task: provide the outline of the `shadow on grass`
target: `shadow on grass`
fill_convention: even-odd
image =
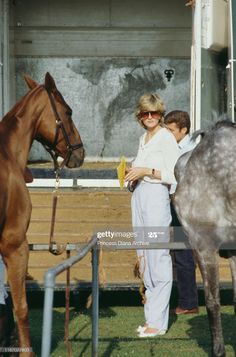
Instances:
[[[187,320],[189,327],[184,334],[176,335],[176,331],[172,337],[171,335],[171,325],[175,323],[178,318],[175,316],[170,316],[170,333],[162,337],[146,339],[142,340],[136,336],[132,335],[129,326],[127,329],[127,337],[117,335],[117,334],[109,336],[109,332],[105,336],[99,337],[99,345],[101,344],[105,350],[101,353],[101,357],[108,357],[116,353],[128,352],[128,347],[124,348],[124,343],[137,351],[139,347],[142,348],[141,355],[146,356],[156,356],[159,349],[163,352],[168,344],[173,342],[177,349],[176,356],[179,356],[178,349],[181,350],[181,344],[192,340],[195,342],[191,348],[189,348],[189,353],[193,353],[195,357],[196,344],[203,351],[204,355],[211,356],[211,340],[207,315],[193,316]],[[222,313],[222,324],[224,332],[224,337],[226,348],[228,347],[234,351],[234,354],[227,354],[227,356],[231,356],[236,355],[236,342],[235,338],[236,324],[236,319],[233,314]],[[91,348],[91,338],[82,337],[78,334],[76,334],[71,342],[82,344],[82,348],[78,355],[79,357],[88,356]],[[103,312],[103,317],[109,316],[104,310]],[[107,332],[110,329],[107,325]],[[144,354],[144,346],[146,351]]]
[[[169,319],[169,325],[168,330],[170,330],[172,325],[174,325],[176,323],[177,319],[177,315],[173,314],[170,314]]]
[[[83,325],[82,326],[74,335],[70,337],[70,341],[71,343],[76,342],[83,342],[83,346],[82,349],[78,355],[78,357],[81,357],[86,355],[86,353],[89,354],[89,350],[91,349],[91,338],[88,339],[80,337],[81,333],[89,327],[91,327],[92,323],[92,313],[91,309],[83,309],[79,310],[73,309],[78,313],[76,314],[81,313],[86,316],[89,317],[90,321]],[[99,310],[99,320],[114,317],[117,315],[115,311],[112,308],[108,307],[104,310]],[[110,346],[111,345],[112,346],[112,350],[117,347],[120,340],[119,339],[117,340],[112,338],[112,341],[109,345]],[[106,342],[110,342],[111,340],[109,337]],[[110,354],[106,354],[106,356],[110,356]],[[99,338],[100,342],[102,339]]]
[[[169,326],[169,333],[165,336],[151,339],[147,342],[142,341],[136,336],[135,329],[142,322],[143,316],[143,306],[141,305],[139,293],[131,291],[127,294],[123,292],[100,292],[100,302],[99,321],[102,323],[99,327],[99,349],[102,350],[101,357],[107,357],[117,353],[129,353],[129,348],[134,349],[135,353],[139,353],[144,356],[156,356],[160,348],[159,341],[163,346],[163,352],[173,342],[175,346],[179,346],[192,340],[206,355],[210,355],[211,347],[211,340],[207,315],[192,315],[191,318],[183,316],[183,323],[185,318],[188,324],[183,324],[184,327],[183,332],[179,332],[181,325],[177,325],[180,318],[175,315],[170,315]],[[91,310],[85,309],[88,293],[80,294],[72,299],[72,305],[74,305],[70,312],[70,341],[76,352],[73,356],[83,357],[91,355],[91,325],[92,321]],[[53,332],[52,337],[51,352],[55,354],[59,351],[63,351],[60,355],[65,357],[64,348],[61,344],[64,338],[64,323],[65,317],[64,312],[54,307],[53,318]],[[236,341],[234,333],[236,330],[236,319],[233,314],[233,308],[227,308],[222,314],[222,322],[226,349],[231,349],[236,356]],[[40,356],[42,331],[42,311],[39,310],[35,311],[30,310],[30,324],[32,341],[32,345],[36,356]],[[176,300],[172,299],[171,306],[176,306]],[[138,310],[136,309],[132,310],[127,307],[142,307]],[[62,306],[61,301],[57,302],[55,299],[56,306]],[[116,309],[116,306],[127,308],[125,311],[121,309]],[[140,347],[145,349],[147,352],[140,351]],[[124,350],[124,344],[127,344]],[[178,356],[178,347],[176,353]]]
[[[208,318],[206,314],[202,316],[195,316],[188,320],[190,327],[186,332],[191,340],[196,340],[197,344],[209,355],[211,355],[211,336],[210,332]],[[234,355],[236,356],[236,338],[235,334],[236,328],[236,317],[232,314],[222,313],[221,315],[223,332],[225,345],[225,346],[230,345],[234,351]]]
[[[107,346],[105,351],[101,353],[101,357],[107,357],[111,356],[114,351],[118,351],[121,350],[120,345],[123,342],[129,345],[130,343],[134,343],[139,342],[146,343],[147,339],[142,340],[138,337],[127,337],[114,336],[110,337],[100,337],[99,339],[99,343],[102,344],[106,343]],[[78,338],[71,341],[74,342],[79,342],[84,344],[83,348],[78,356],[81,357],[86,355],[90,352],[86,350],[91,348],[91,339],[89,338]],[[161,342],[162,341],[166,341],[166,337],[159,336],[158,338],[156,337],[150,338],[148,339],[149,347],[152,349],[152,347],[156,346],[156,344]],[[148,356],[156,356],[156,354],[152,354],[150,350]],[[124,355],[127,355],[127,351],[126,354]],[[179,338],[178,341],[180,340]]]
[[[32,310],[34,311],[30,311],[30,331],[33,349],[34,352],[37,357],[41,356],[42,331],[43,318],[43,314],[39,314],[39,310]],[[64,339],[65,329],[64,331],[65,321],[65,313],[54,310],[53,313],[53,321],[52,330],[53,332],[51,336],[51,352],[52,354],[54,350],[56,350],[58,346]],[[84,328],[87,326],[83,327]]]
[[[102,357],[107,357],[111,356],[113,351],[119,351],[120,347],[119,348],[120,343],[124,342],[127,343],[135,343],[135,341],[139,342],[142,340],[138,337],[112,337],[112,339],[106,338],[107,339],[102,338],[101,341],[105,342],[109,342],[105,352],[103,352]],[[158,336],[158,340],[154,337],[153,339],[149,339],[150,342],[149,347],[150,348],[148,354],[150,356],[156,356],[156,350],[154,350],[155,343],[153,346],[152,343],[157,341],[159,342],[165,339],[160,336]],[[176,315],[171,315],[169,321],[169,329],[170,329],[172,324],[174,324],[177,319]]]
[[[186,343],[188,339],[190,341],[195,341],[198,346],[206,355],[211,356],[211,338],[207,314],[203,314],[205,315],[192,316],[188,320],[188,325],[189,327],[186,331],[185,336],[173,337],[167,334],[166,336],[150,339],[149,338],[149,343],[146,347],[148,352],[148,356],[155,356],[157,352],[156,348],[156,344],[161,342],[168,343],[167,340],[174,342],[175,341],[176,345],[182,341]],[[221,317],[227,356],[236,356],[236,341],[235,337],[236,325],[236,318],[233,313],[222,312]],[[109,357],[113,353],[120,350],[120,345],[123,341],[128,344],[133,343],[140,342],[140,339],[137,337],[124,337],[112,336],[112,338],[106,337],[100,338],[100,343],[107,343],[106,350],[103,352],[102,357]],[[170,315],[169,326],[169,331],[171,331],[171,326],[174,326],[178,319],[177,315]],[[227,350],[234,351],[232,352],[228,354]],[[194,346],[193,349],[194,352]]]
[[[113,335],[114,331],[109,335],[110,331],[109,324],[108,320],[106,327],[108,332],[106,337],[99,336],[99,345],[105,345],[105,351],[102,352],[101,357],[107,357],[111,356],[114,352],[123,351],[120,344],[124,343],[128,345],[137,343],[144,342],[144,340],[140,339],[134,329],[138,326],[138,320],[136,320],[137,326],[133,327],[134,324],[130,324],[130,318],[127,312],[127,317],[128,321],[126,326],[127,332],[127,337],[120,335]],[[92,315],[91,310],[81,310],[81,312],[89,318],[90,322],[85,325],[72,337],[70,339],[71,342],[78,343],[83,346],[81,351],[79,352],[78,357],[88,356],[91,348],[91,338],[81,337],[81,332],[91,324],[92,324]],[[111,307],[107,307],[99,311],[99,320],[105,319],[113,317],[117,317],[117,312]],[[154,338],[149,339],[150,343],[148,347],[151,350],[148,350],[148,356],[156,356],[156,350],[154,351],[156,344],[163,340],[162,336],[159,336],[158,339],[154,337]],[[173,323],[174,324],[177,319],[176,315],[171,315],[169,322],[169,329]],[[102,329],[104,336],[104,325]]]

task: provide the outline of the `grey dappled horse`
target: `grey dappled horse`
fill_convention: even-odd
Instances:
[[[219,249],[226,247],[231,250],[222,250],[224,257],[230,258],[230,263],[233,281],[234,295],[234,306],[236,306],[236,259],[234,250],[236,246],[236,125],[228,121],[219,121],[213,128],[205,132],[200,142],[194,150],[182,156],[178,161],[175,168],[175,172],[178,183],[174,201],[175,207],[180,220],[189,238],[190,245],[194,249],[204,283],[206,305],[212,337],[212,355],[216,357],[225,356],[225,350],[221,323],[219,289],[219,280],[218,255]]]

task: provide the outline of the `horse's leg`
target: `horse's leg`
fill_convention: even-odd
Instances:
[[[26,300],[25,279],[27,269],[28,255],[28,244],[26,239],[19,247],[15,249],[4,258],[7,268],[8,275],[8,279],[11,291],[15,314],[17,322],[19,339],[19,345],[22,350],[20,352],[20,356],[30,356],[31,346],[30,342],[29,329],[28,312],[28,308]]]
[[[196,251],[197,258],[203,279],[205,296],[206,306],[210,327],[212,339],[213,348],[212,349],[212,356],[217,357],[221,357],[225,356],[225,350],[222,330],[220,310],[219,284],[219,272],[218,261],[216,252],[209,250],[202,251]]]
[[[234,296],[233,300],[234,298],[234,312],[236,315],[236,256],[231,256],[229,259],[230,266],[232,278],[233,290]]]

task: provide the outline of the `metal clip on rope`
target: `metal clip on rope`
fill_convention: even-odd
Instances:
[[[60,170],[58,167],[55,172],[55,191],[54,189],[53,193],[58,191],[58,190],[60,186]]]
[[[60,186],[60,177],[58,168],[55,172],[56,177],[55,180],[55,188],[52,194],[53,194],[52,212],[51,223],[50,235],[49,242],[49,250],[52,254],[56,255],[60,255],[61,254],[65,251],[66,247],[66,244],[57,244],[54,240],[53,242],[55,224],[56,210],[57,206],[58,194],[58,190]]]

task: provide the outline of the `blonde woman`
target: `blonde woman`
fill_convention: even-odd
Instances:
[[[138,180],[138,183],[132,195],[131,204],[133,229],[139,232],[139,239],[146,241],[147,245],[151,242],[169,242],[169,226],[171,222],[170,204],[169,197],[169,186],[176,183],[174,175],[174,167],[179,155],[179,150],[175,139],[172,133],[163,125],[163,118],[165,111],[165,107],[163,102],[157,94],[143,94],[138,101],[136,113],[137,120],[143,127],[146,131],[140,138],[138,153],[132,167],[127,170],[126,181],[131,182]],[[169,314],[169,302],[172,285],[172,262],[168,249],[147,249],[145,250],[137,250],[138,257],[140,262],[139,269],[146,289],[145,294],[146,300],[144,307],[145,323],[137,328],[138,337],[152,337],[165,334],[168,328]]]

